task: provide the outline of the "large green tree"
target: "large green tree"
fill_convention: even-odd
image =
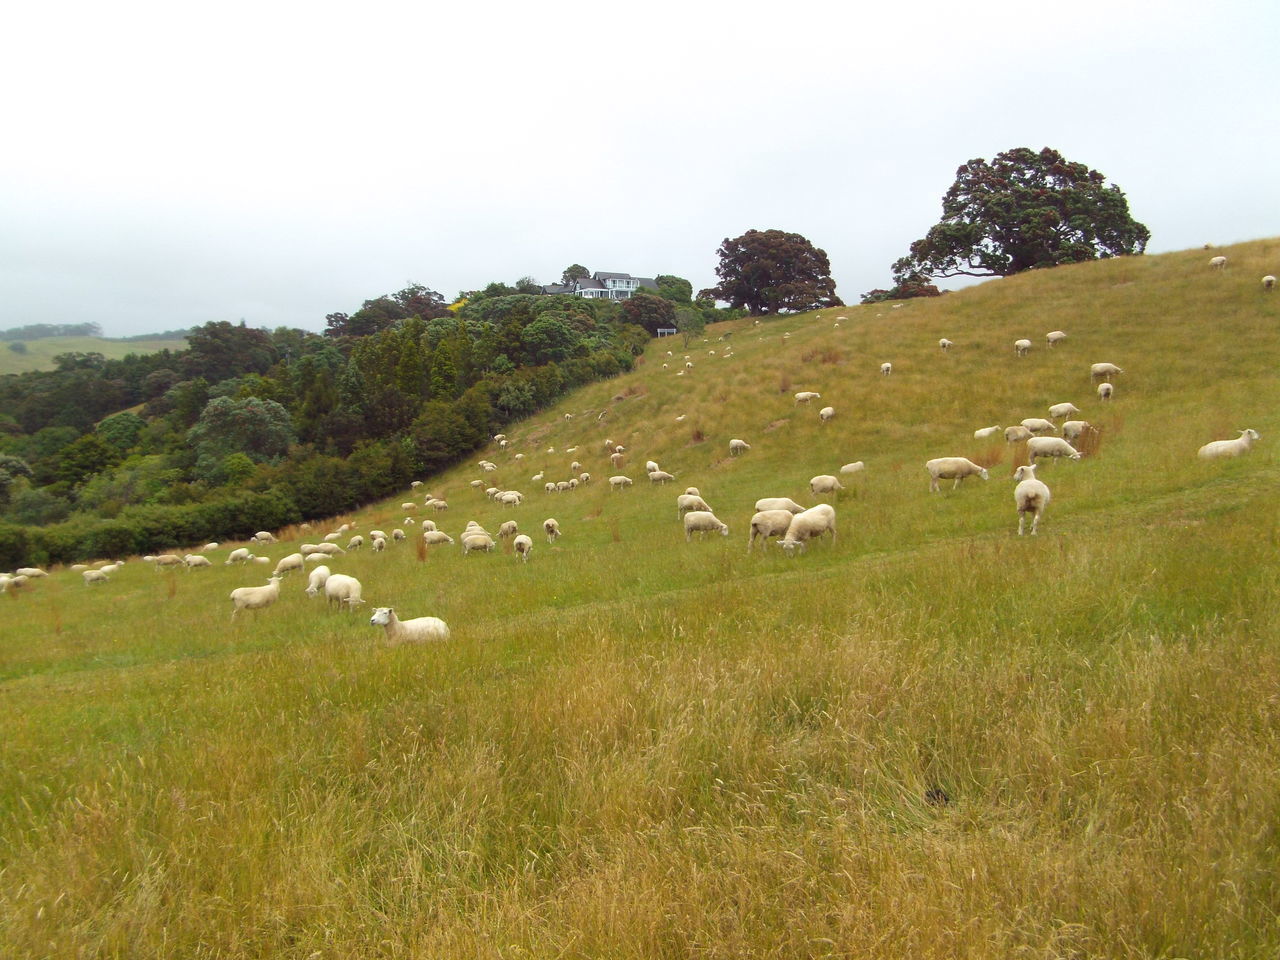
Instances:
[[[1130,216],[1127,200],[1117,185],[1106,185],[1104,175],[1079,163],[1068,161],[1056,150],[1046,147],[1038,152],[1022,147],[1000,153],[990,162],[979,157],[958,168],[955,181],[943,198],[943,219],[910,246],[910,253],[893,264],[895,284],[911,279],[959,276],[1009,276],[1029,269],[1144,252],[1151,231]]]
[[[719,285],[704,292],[736,308],[745,308],[752,314],[772,314],[784,311],[803,311],[844,304],[836,295],[827,255],[800,234],[771,229],[762,231],[750,230],[738,238],[725,238],[718,251],[720,263],[715,270],[721,281]]]

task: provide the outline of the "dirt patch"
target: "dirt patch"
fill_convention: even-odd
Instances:
[[[777,429],[789,423],[789,418],[785,418],[773,421],[764,428],[763,432],[769,432]]]

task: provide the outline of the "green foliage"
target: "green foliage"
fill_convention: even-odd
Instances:
[[[1151,231],[1130,216],[1126,198],[1117,185],[1106,186],[1103,174],[1066,159],[1057,151],[1047,147],[1038,152],[1019,147],[999,154],[990,163],[979,157],[958,168],[955,181],[943,199],[943,219],[911,246],[909,255],[893,264],[894,280],[900,285],[914,278],[965,276],[1005,276],[1036,268],[1144,252]]]
[[[842,305],[842,301],[837,297],[826,254],[801,235],[773,229],[764,231],[750,230],[738,238],[726,238],[718,250],[720,262],[716,269],[721,284],[705,293],[736,308],[745,308],[752,314],[764,315],[782,312],[797,312]]]
[[[22,341],[13,341],[8,344],[8,349],[12,352],[16,354],[24,355],[29,351],[26,343]]]
[[[219,397],[209,401],[197,422],[188,433],[188,440],[197,456],[196,473],[201,479],[216,482],[222,462],[233,453],[242,452],[255,462],[266,462],[283,456],[295,438],[291,421],[287,411],[277,403],[251,398],[241,400]]]
[[[675,308],[672,302],[661,297],[642,292],[636,292],[629,298],[620,302],[620,307],[626,322],[641,327],[651,336],[656,336],[659,329],[675,327],[676,318]]]
[[[214,321],[193,329],[188,338],[189,349],[183,359],[184,371],[189,378],[202,378],[213,384],[246,372],[264,373],[278,358],[272,339],[265,331],[247,327],[242,320],[238,326],[225,321]]]
[[[100,423],[96,429],[98,436],[119,455],[124,456],[137,444],[146,422],[136,414],[126,411],[108,418]]]
[[[576,280],[589,278],[592,274],[586,267],[580,264],[575,263],[566,267],[562,274],[560,283],[565,286],[569,286]]]
[[[13,485],[20,478],[31,478],[33,474],[30,465],[21,458],[5,454],[0,454],[0,505],[8,502]]]
[[[706,328],[706,321],[702,311],[689,307],[682,307],[675,310],[675,327],[682,335],[684,344],[687,348],[693,338],[702,336]]]
[[[121,453],[96,434],[85,434],[60,450],[53,471],[57,480],[72,485],[81,483],[91,476],[119,462],[122,458]]]
[[[10,499],[6,514],[6,518],[16,523],[39,526],[63,520],[71,511],[71,503],[63,497],[55,495],[49,487],[24,489]]]
[[[546,313],[525,327],[522,333],[522,338],[530,364],[537,365],[565,360],[574,353],[578,339],[563,315]]]
[[[691,282],[681,277],[670,275],[659,275],[655,279],[658,289],[658,295],[676,304],[691,304],[693,293]]]
[[[861,299],[862,304],[869,304],[894,300],[900,300],[924,297],[935,297],[941,295],[941,291],[934,285],[927,282],[926,278],[914,272],[902,278],[892,289],[875,289],[864,294]]]

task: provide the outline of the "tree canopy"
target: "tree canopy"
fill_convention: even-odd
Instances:
[[[703,292],[736,308],[746,308],[751,314],[771,314],[783,311],[803,311],[844,304],[835,294],[835,283],[830,274],[830,265],[826,254],[801,235],[770,228],[764,231],[750,230],[738,238],[725,238],[718,251],[720,262],[715,271],[721,280],[720,285]]]
[[[1046,147],[1038,152],[1020,147],[1000,153],[990,162],[978,157],[961,166],[943,200],[943,218],[921,239],[911,244],[909,255],[893,264],[894,282],[956,276],[1006,276],[1039,267],[1142,253],[1151,235],[1147,227],[1131,218],[1126,199],[1117,185],[1106,185],[1104,175],[1079,163],[1068,161],[1056,150]]]

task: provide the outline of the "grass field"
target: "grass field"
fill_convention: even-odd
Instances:
[[[164,573],[132,560],[107,584],[88,589],[68,570],[4,598],[0,662],[0,955],[7,957],[514,957],[1259,958],[1280,954],[1280,508],[1280,295],[1263,295],[1257,278],[1276,271],[1280,239],[1228,247],[1229,271],[1210,273],[1204,251],[1085,264],[988,283],[934,300],[851,308],[709,330],[707,343],[654,342],[636,372],[580,390],[555,409],[513,427],[485,482],[527,494],[522,506],[502,509],[469,487],[475,465],[426,480],[451,506],[431,518],[456,538],[469,518],[492,530],[509,518],[535,538],[532,561],[405,544],[338,557],[329,567],[361,578],[368,606],[330,615],[293,574],[276,606],[230,621],[229,590],[265,579],[263,566]],[[1017,422],[1070,399],[1100,431],[1083,460],[1042,466],[1053,496],[1038,537],[1017,538],[1011,476],[1021,449],[971,438],[976,427]],[[756,498],[787,495],[809,506],[808,478],[861,458],[867,465],[835,500],[840,535],[790,559],[774,544],[747,554],[747,524]],[[375,605],[449,621],[448,644],[389,647],[367,619]],[[686,544],[673,501],[696,485],[732,533]],[[925,459],[963,454],[990,467],[990,479],[930,494]],[[1206,464],[1195,449],[1250,426],[1263,436],[1249,457]],[[359,532],[403,526],[406,493],[349,518]],[[1095,399],[1088,365],[1105,359],[1124,367],[1110,405]],[[531,474],[566,480],[575,458],[594,478],[573,492],[546,495]],[[643,479],[648,458],[678,477],[665,487]],[[264,550],[274,561],[330,525]],[[628,448],[618,471],[605,458],[605,438]],[[565,533],[553,546],[539,532],[549,515]],[[822,402],[797,407],[793,392],[820,390]],[[753,444],[745,456],[728,458],[731,436]],[[612,473],[633,477],[632,490],[610,492]],[[1070,339],[1049,351],[1042,337],[1057,327]],[[1036,346],[1017,360],[1011,343],[1024,335]]]
[[[98,353],[109,359],[119,359],[129,354],[146,354],[168,349],[174,351],[184,350],[188,347],[185,339],[164,339],[123,341],[94,337],[48,337],[20,341],[28,348],[23,354],[10,350],[8,341],[0,342],[0,375],[21,373],[38,370],[54,370],[57,366],[53,357],[65,353]]]

